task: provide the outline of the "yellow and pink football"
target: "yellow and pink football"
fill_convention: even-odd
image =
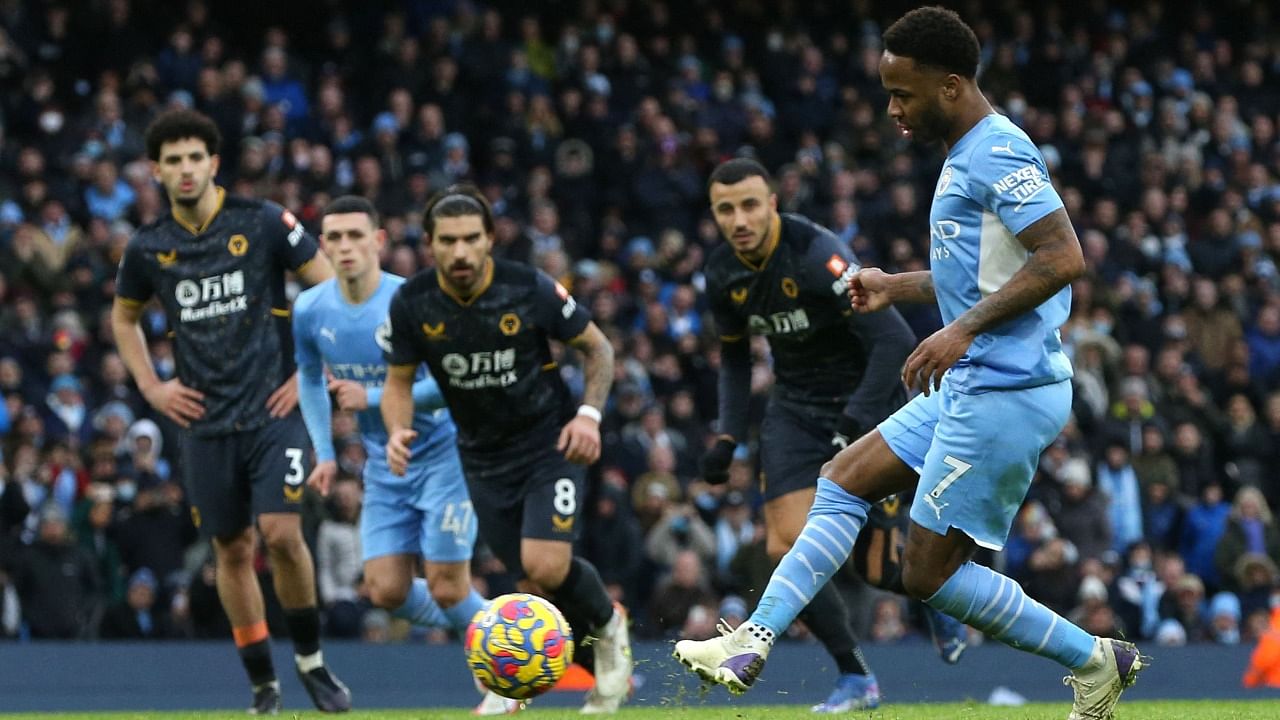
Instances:
[[[467,663],[473,674],[482,685],[503,697],[524,700],[537,696],[553,687],[565,673],[572,661],[574,646],[570,626],[556,607],[546,599],[526,593],[513,593],[494,598],[487,609],[477,614],[468,628],[464,645]]]

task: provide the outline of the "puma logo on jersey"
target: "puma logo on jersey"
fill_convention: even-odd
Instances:
[[[155,256],[161,267],[168,267],[174,264],[177,260],[177,254],[176,249],[165,252],[159,252],[155,254]]]
[[[1002,146],[997,146],[993,145],[991,148],[991,153],[1000,152],[1005,152],[1012,155],[1016,153],[1011,147],[1011,140],[1006,142],[1006,145]]]
[[[328,339],[332,344],[337,344],[335,331],[331,328],[326,327],[322,327],[319,332],[320,337]]]

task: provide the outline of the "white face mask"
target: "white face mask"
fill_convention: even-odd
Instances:
[[[51,110],[43,113],[39,116],[38,122],[41,129],[47,134],[52,135],[58,133],[62,128],[64,124],[64,116],[59,112]]]
[[[116,491],[118,499],[124,502],[131,502],[136,495],[137,489],[136,484],[130,480],[125,480],[116,483]]]

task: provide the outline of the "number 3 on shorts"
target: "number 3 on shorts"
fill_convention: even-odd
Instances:
[[[300,485],[304,478],[303,455],[303,450],[299,448],[286,448],[284,452],[289,464],[289,468],[284,480],[287,485],[294,486]]]

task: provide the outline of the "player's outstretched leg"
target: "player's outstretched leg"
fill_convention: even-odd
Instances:
[[[815,499],[804,528],[792,548],[785,554],[773,574],[752,617],[734,630],[721,626],[722,636],[704,641],[681,640],[675,645],[674,656],[705,680],[723,685],[735,694],[745,692],[759,677],[773,642],[795,619],[850,555],[859,532],[865,523],[870,504],[852,495],[825,477],[818,479]]]
[[[1076,691],[1071,720],[1110,718],[1122,691],[1135,682],[1146,661],[1132,643],[1092,636],[1027,595],[1016,581],[970,561],[960,566],[926,601],[931,606],[1015,648],[1057,661],[1073,671],[1064,681]],[[921,528],[913,528],[913,532],[929,533]],[[930,554],[929,550],[921,550],[921,555]]]

